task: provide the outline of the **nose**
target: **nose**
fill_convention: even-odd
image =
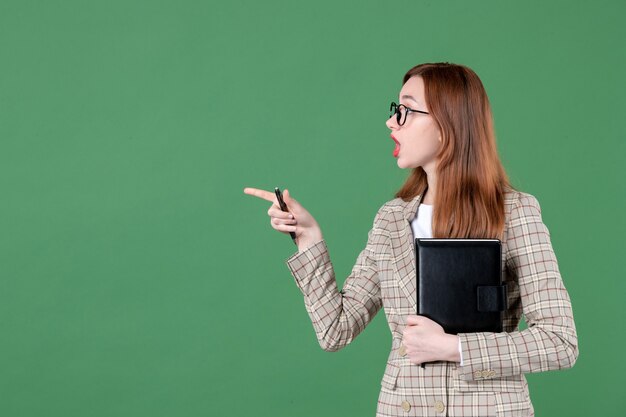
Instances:
[[[396,130],[400,127],[397,122],[395,115],[391,115],[386,122],[386,126],[390,129],[392,130]]]

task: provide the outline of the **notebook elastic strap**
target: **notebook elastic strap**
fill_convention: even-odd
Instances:
[[[477,307],[479,312],[501,312],[506,310],[507,306],[507,298],[506,285],[500,285],[496,286],[477,286]]]

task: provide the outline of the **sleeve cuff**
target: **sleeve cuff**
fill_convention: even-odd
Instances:
[[[462,333],[458,334],[460,341],[463,361],[459,368],[459,377],[464,380],[468,381],[475,380],[481,380],[513,376],[521,373],[518,357],[514,344],[505,339],[510,337],[508,333],[503,332],[501,333]]]
[[[307,287],[314,277],[315,271],[321,267],[330,263],[330,260],[325,240],[321,240],[303,251],[295,253],[285,261],[300,290],[305,293]]]

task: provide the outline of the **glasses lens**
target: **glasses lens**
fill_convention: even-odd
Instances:
[[[396,120],[398,124],[398,125],[402,126],[405,122],[406,120],[406,116],[408,112],[405,106],[401,104],[399,105],[394,102],[392,102],[390,106],[390,116],[388,117],[396,116]]]

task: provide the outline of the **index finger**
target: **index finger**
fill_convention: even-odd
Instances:
[[[277,204],[275,193],[270,192],[263,190],[249,187],[245,187],[247,188],[244,188],[244,193],[250,195],[261,198],[270,202]]]

